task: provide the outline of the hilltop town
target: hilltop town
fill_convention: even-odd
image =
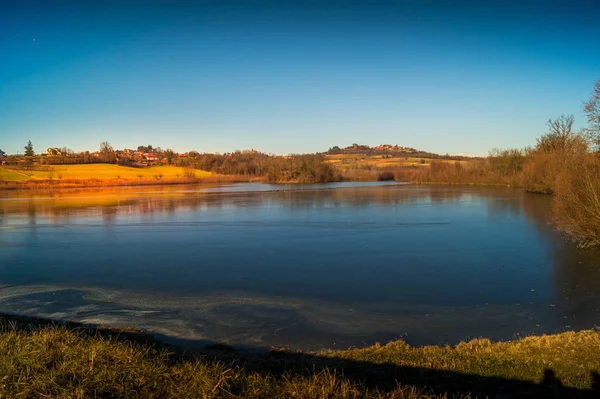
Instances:
[[[355,143],[350,146],[343,148],[336,146],[330,148],[327,152],[328,154],[349,153],[374,152],[404,153],[411,154],[419,151],[410,147],[406,147],[398,145],[386,144],[381,144],[377,146],[373,147],[366,145],[362,145]]]

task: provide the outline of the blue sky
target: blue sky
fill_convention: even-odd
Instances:
[[[582,106],[600,75],[600,2],[507,1],[291,1],[193,2],[27,0],[0,3],[0,148],[9,153],[19,152],[30,138],[37,152],[53,146],[67,146],[76,151],[96,150],[104,140],[119,148],[150,144],[179,151],[222,152],[251,148],[278,154],[323,151],[334,145],[391,143],[409,146],[433,152],[484,155],[492,148],[524,147],[535,143],[535,138],[546,131],[545,121],[563,114],[575,114],[578,128],[586,125]]]

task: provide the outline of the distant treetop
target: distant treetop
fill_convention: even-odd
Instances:
[[[25,151],[24,155],[27,156],[34,156],[35,154],[33,148],[33,146],[31,141],[30,139],[25,147],[24,146]]]

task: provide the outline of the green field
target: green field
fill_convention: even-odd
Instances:
[[[32,179],[29,176],[25,175],[21,172],[16,172],[8,169],[4,167],[0,167],[0,180],[7,181],[23,181]]]
[[[129,180],[136,179],[167,179],[184,178],[186,169],[172,166],[154,166],[142,168],[138,168],[108,164],[79,164],[77,165],[63,165],[37,166],[29,170],[21,168],[13,168],[6,166],[0,167],[0,176],[2,180],[9,181],[38,180],[80,180],[95,179],[102,180],[125,179]],[[211,176],[212,173],[194,169],[195,177],[204,177]]]

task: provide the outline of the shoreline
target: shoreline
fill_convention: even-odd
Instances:
[[[234,175],[217,175],[208,177],[198,178],[158,179],[141,179],[137,180],[125,179],[74,179],[58,181],[54,180],[6,181],[0,181],[0,192],[5,191],[36,190],[57,191],[62,189],[83,188],[126,187],[149,186],[165,186],[176,185],[199,184],[219,184],[232,183],[255,182],[260,182],[263,180]]]
[[[260,183],[279,185],[291,184],[290,185],[320,184],[360,182],[361,183],[401,183],[422,186],[430,185],[439,186],[493,187],[522,189],[527,192],[538,194],[549,194],[544,192],[527,190],[520,186],[488,183],[443,182],[407,181],[367,179],[349,179],[320,183],[310,183],[294,181],[267,182],[264,178],[252,178],[234,175],[219,175],[210,177],[200,178],[160,179],[161,180],[149,179],[132,180],[122,179],[76,179],[60,181],[52,180],[8,181],[0,181],[0,192],[23,191],[59,191],[65,189],[70,189],[130,187],[163,186],[210,184]]]

